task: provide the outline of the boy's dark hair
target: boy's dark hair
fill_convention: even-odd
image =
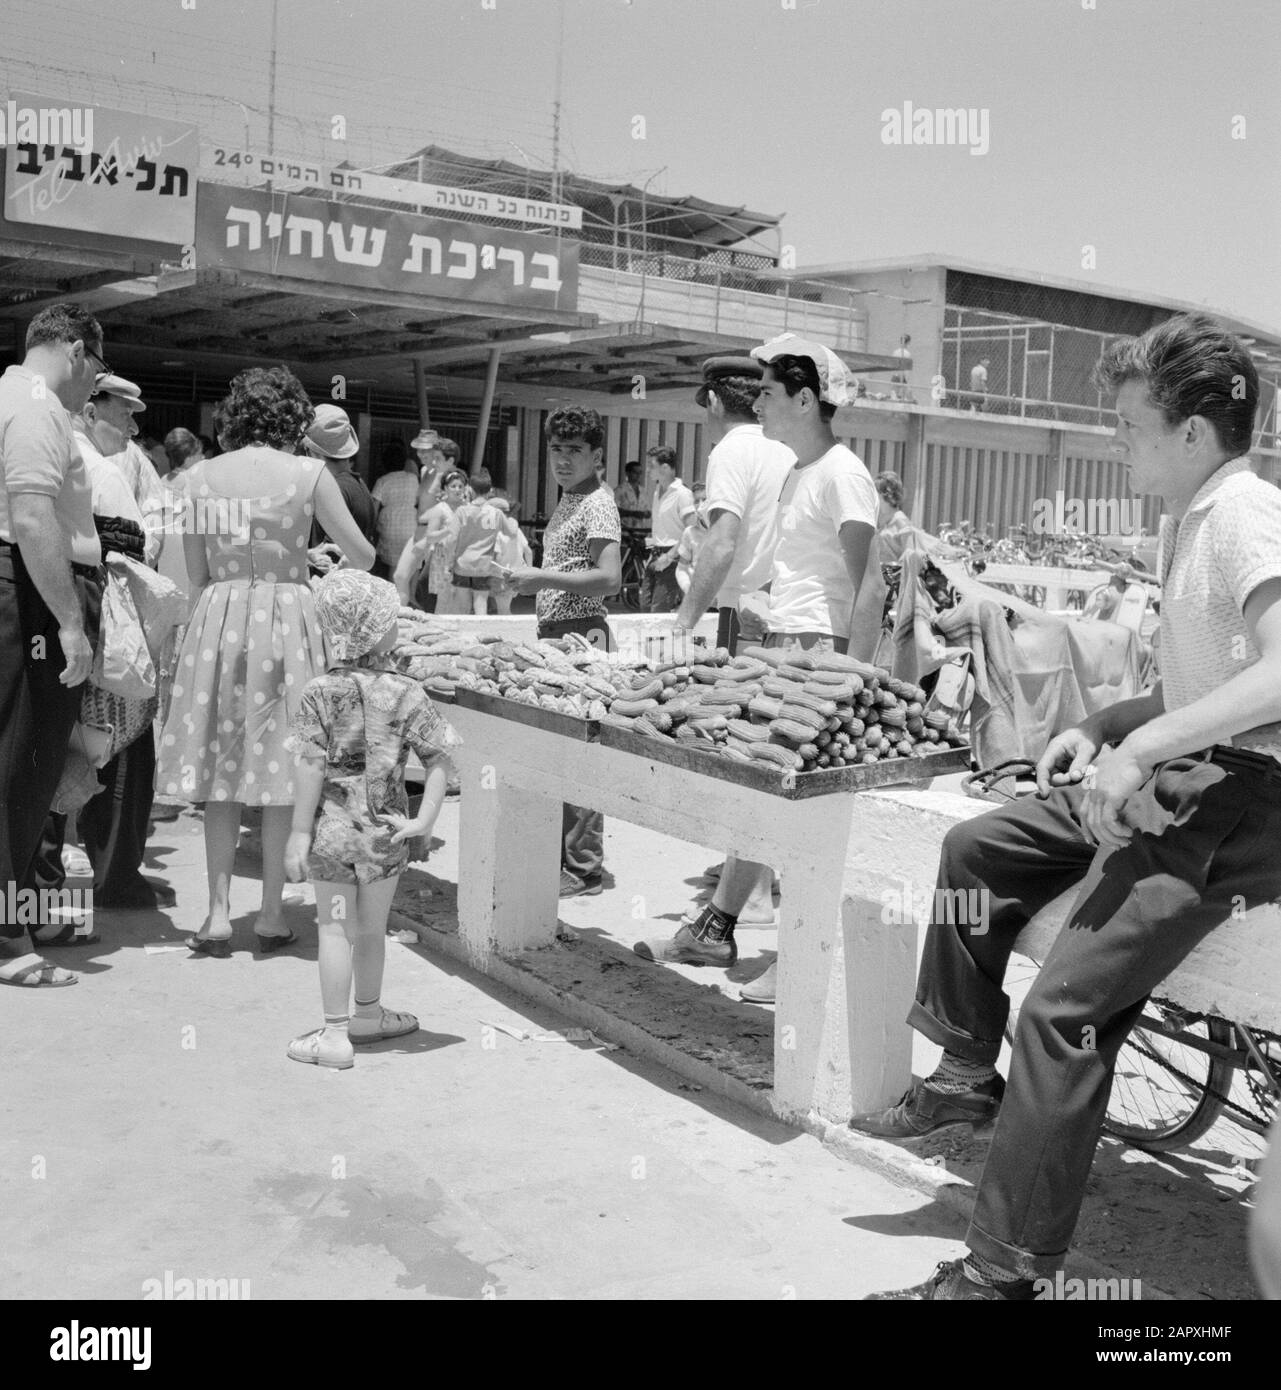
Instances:
[[[457,465],[461,458],[461,448],[454,440],[446,438],[438,438],[435,448],[444,455],[447,464]]]
[[[639,472],[641,469],[641,463],[637,460],[631,460],[626,463],[624,469],[624,476],[630,476],[634,471]]]
[[[234,450],[255,442],[278,448],[298,444],[314,417],[314,409],[300,382],[286,366],[252,368],[241,372],[232,380],[229,394],[221,403],[215,415],[219,437],[226,447]]]
[[[666,445],[657,445],[647,449],[647,456],[657,464],[671,467],[679,477],[679,468],[676,451],[673,447]]]
[[[1143,381],[1150,404],[1162,412],[1166,424],[1173,427],[1197,414],[1211,423],[1221,446],[1234,458],[1250,450],[1259,395],[1258,374],[1246,344],[1204,314],[1176,315],[1137,337],[1120,339],[1109,346],[1094,369],[1093,380],[1100,390],[1112,393],[1129,380]]]
[[[754,404],[760,391],[760,379],[751,377],[726,376],[717,378],[708,385],[708,392],[716,394],[726,416],[755,422]]]
[[[875,484],[878,493],[892,506],[897,509],[901,506],[903,495],[903,483],[896,473],[886,471],[878,475]]]
[[[493,491],[492,477],[487,470],[482,469],[472,474],[469,480],[471,488],[476,497],[486,497]]]
[[[46,344],[69,343],[81,340],[89,349],[101,349],[103,342],[103,332],[100,324],[92,314],[77,303],[71,302],[49,306],[37,313],[28,326],[25,341],[26,352]]]
[[[809,358],[784,353],[767,364],[765,369],[772,372],[775,380],[781,384],[789,397],[795,397],[802,388],[808,388],[819,402],[818,406],[820,417],[824,422],[830,422],[836,414],[836,405],[820,401],[821,385],[817,367]]]
[[[564,406],[549,414],[545,427],[545,437],[548,441],[581,439],[591,449],[603,448],[605,431],[600,415],[592,408],[576,406]]]

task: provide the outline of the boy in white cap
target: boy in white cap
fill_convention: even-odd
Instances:
[[[417,1031],[417,1018],[381,1006],[386,924],[399,879],[408,861],[408,841],[430,834],[446,793],[450,752],[460,741],[417,682],[395,670],[389,657],[398,639],[399,596],[393,585],[361,571],[341,568],[313,584],[315,606],[331,652],[331,669],[308,682],[292,732],[298,761],[292,829],[285,853],[286,874],[296,882],[310,875],[316,891],[324,1027],[294,1039],[287,1050],[290,1059],[340,1070],[354,1065],[353,1043],[374,1043]],[[426,780],[419,815],[410,819],[404,780],[405,761],[411,748],[424,765]],[[349,1012],[354,982],[355,1014]]]
[[[848,447],[838,442],[831,427],[837,408],[850,400],[847,368],[831,349],[788,333],[753,350],[752,355],[765,368],[754,408],[766,438],[790,447],[797,460],[784,479],[779,500],[779,532],[772,568],[768,646],[791,650],[846,653],[859,584],[865,572],[878,514],[878,496],[868,470]],[[765,872],[764,867],[730,857],[709,905],[691,922],[684,922],[673,938],[636,943],[636,954],[655,961],[731,966],[738,961],[734,930],[753,892],[760,894]],[[773,1002],[777,962],[743,988],[740,996],[752,1002]]]

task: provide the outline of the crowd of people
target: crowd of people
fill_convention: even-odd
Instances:
[[[262,812],[262,897],[253,932],[264,955],[293,943],[282,909],[285,878],[310,876],[316,889],[324,1027],[294,1039],[287,1054],[299,1061],[350,1067],[352,1046],[417,1029],[414,1016],[383,1007],[380,997],[387,913],[411,842],[429,833],[444,796],[455,737],[417,683],[395,670],[399,596],[393,584],[374,576],[373,513],[351,484],[352,431],[341,409],[313,403],[286,368],[245,370],[215,413],[219,454],[185,430],[165,438],[166,470],[136,442],[142,393],[105,363],[101,327],[85,310],[71,303],[40,312],[28,328],[25,360],[0,377],[0,633],[8,658],[0,669],[0,876],[47,905],[65,884],[64,836],[73,816],[83,838],[96,910],[171,906],[174,892],[140,872],[156,793],[203,808],[209,912],[187,945],[193,954],[225,958],[230,950],[232,865],[245,806]],[[11,942],[30,934],[31,951],[11,948],[0,962],[0,984],[56,989],[79,981],[46,953],[97,940],[83,923],[36,909],[0,927]],[[426,779],[420,807],[410,816],[403,773],[409,751],[420,759]],[[160,574],[162,554],[176,545],[182,552],[186,589]]]
[[[342,1070],[354,1065],[355,1046],[416,1031],[417,1018],[381,1002],[386,920],[412,842],[430,833],[445,796],[457,735],[395,658],[400,606],[424,590],[440,613],[482,613],[491,597],[533,595],[540,638],[580,634],[607,651],[614,644],[605,600],[620,589],[621,502],[647,500],[630,468],[621,499],[603,484],[604,423],[589,406],[560,406],[545,423],[548,458],[561,494],[533,567],[511,510],[484,474],[463,475],[456,446],[427,430],[371,494],[350,469],[357,441],[342,409],[313,402],[285,367],[240,372],[215,414],[217,448],[182,430],[164,440],[165,470],[137,438],[142,392],[106,364],[101,326],[82,307],[62,303],[31,320],[24,359],[0,378],[0,880],[26,890],[58,888],[68,828],[78,823],[100,908],[164,905],[173,895],[140,872],[155,795],[203,809],[209,912],[187,945],[195,955],[226,958],[232,938],[231,869],[244,808],[262,813],[262,894],[253,930],[263,955],[295,941],[281,908],[288,879],[315,883],[323,1024],[288,1043],[292,1060]],[[1116,446],[1136,491],[1162,498],[1163,680],[1144,696],[1107,708],[1055,736],[1037,766],[1038,793],[955,827],[944,840],[938,889],[984,895],[984,931],[931,920],[910,1023],[943,1049],[941,1064],[892,1107],[850,1121],[863,1134],[910,1140],[950,1124],[996,1122],[964,1254],[920,1285],[877,1298],[1022,1301],[1064,1262],[1078,1216],[1120,1047],[1151,989],[1232,913],[1281,896],[1281,654],[1281,495],[1248,464],[1259,383],[1248,346],[1203,316],[1180,316],[1108,349],[1097,376],[1117,402]],[[897,476],[873,477],[832,429],[837,410],[854,398],[847,367],[829,348],[788,333],[743,355],[709,358],[696,393],[713,438],[703,515],[666,445],[653,448],[646,600],[684,632],[716,608],[719,646],[754,641],[788,654],[848,653],[865,574],[912,542]],[[690,911],[672,936],[637,943],[642,959],[726,968],[737,959],[736,928],[773,917],[774,867],[732,859],[717,868],[711,901]],[[1009,1004],[1001,984],[1016,935],[1041,906],[1077,882],[1081,894],[1021,1012],[1008,1079],[995,1070]],[[72,921],[5,921],[0,984],[43,990],[78,982],[48,954],[93,939]],[[603,820],[592,808],[564,806],[561,893],[602,892]],[[403,774],[411,751],[426,769],[421,802],[411,807]],[[774,998],[774,967],[742,992],[760,1002]],[[1279,1266],[1272,1232],[1259,1268]],[[176,547],[183,583],[164,578]]]

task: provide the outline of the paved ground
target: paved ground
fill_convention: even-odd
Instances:
[[[174,947],[203,918],[203,845],[197,817],[158,825],[147,865],[175,886],[180,905],[169,913],[97,915],[102,944],[58,957],[84,972],[80,985],[63,991],[4,991],[9,1052],[0,1169],[11,1176],[0,1212],[0,1296],[137,1298],[147,1279],[247,1279],[253,1297],[842,1298],[916,1281],[959,1248],[964,1224],[952,1209],[629,1054],[561,1040],[521,1041],[502,1030],[556,1034],[567,1022],[419,945],[389,942],[385,1001],[420,1014],[422,1034],[361,1052],[354,1070],[336,1074],[291,1063],[284,1054],[289,1037],[320,1022],[313,911],[304,898],[291,912],[301,945],[267,959],[254,956],[250,932],[258,887],[252,854],[243,854],[234,888],[238,950],[227,962],[195,958]],[[1248,1188],[1239,1133],[1219,1126],[1189,1153],[1157,1160],[1108,1141],[1101,1148],[1079,1237],[1084,1254],[1190,1299],[1253,1297],[1243,1249]],[[563,919],[580,938],[545,954],[572,958],[592,944],[618,957],[608,974],[635,1000],[656,994],[655,967],[632,963],[631,941],[675,926],[710,852],[612,822],[606,852],[613,886],[603,896],[564,903]],[[398,906],[420,920],[425,943],[454,928],[457,803],[446,804],[428,871],[407,875]],[[673,984],[673,1031],[702,1026],[698,997],[731,999],[772,954],[773,932],[743,933],[744,959],[733,973],[689,970]],[[768,1069],[771,1009],[733,1004],[730,1046]],[[976,1181],[985,1143],[953,1137],[923,1146],[942,1180]],[[914,1061],[919,1074],[934,1060],[924,1047]]]
[[[486,1023],[539,1033],[564,1027],[564,1019],[523,1005],[486,981],[405,944],[389,943],[386,1000],[419,1013],[425,1032],[362,1052],[353,1071],[332,1074],[287,1060],[288,1038],[320,1021],[313,918],[306,905],[293,909],[302,947],[264,959],[252,954],[250,933],[257,883],[236,878],[237,952],[226,962],[190,957],[184,950],[147,952],[200,925],[204,880],[199,821],[186,817],[157,828],[149,863],[178,889],[179,907],[166,914],[98,914],[102,945],[60,955],[84,974],[70,990],[5,992],[7,1064],[0,1166],[9,1176],[0,1216],[0,1293],[4,1296],[138,1298],[147,1279],[247,1279],[253,1297],[851,1298],[878,1287],[914,1282],[957,1249],[962,1225],[943,1205],[847,1163],[804,1136],[683,1086],[669,1074],[621,1052],[556,1041],[520,1042]],[[452,841],[452,809],[440,829]]]

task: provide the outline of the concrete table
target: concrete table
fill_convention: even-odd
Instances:
[[[775,867],[782,881],[773,1104],[780,1117],[799,1121],[814,1111],[832,1119],[894,1100],[910,1081],[911,1037],[902,1020],[915,976],[916,924],[886,911],[884,867],[867,877],[859,841],[877,839],[878,795],[870,792],[791,798],[677,764],[671,746],[656,746],[651,757],[591,738],[588,724],[519,707],[532,722],[525,723],[455,704],[446,713],[465,741],[458,760],[461,780],[459,927],[469,958],[482,970],[493,957],[553,945],[557,925],[562,801],[578,804],[684,840]],[[933,877],[934,864],[916,860],[911,871]],[[909,770],[889,763],[881,775],[902,778]],[[940,759],[939,771],[953,771],[959,755]]]

